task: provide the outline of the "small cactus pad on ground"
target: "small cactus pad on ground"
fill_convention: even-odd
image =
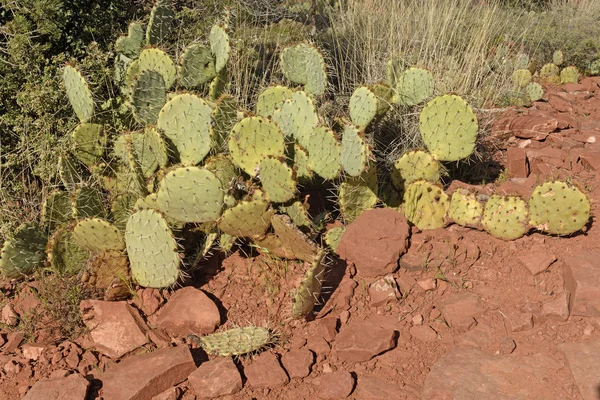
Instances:
[[[393,99],[394,103],[406,106],[414,106],[421,103],[433,95],[435,81],[431,73],[425,69],[417,68],[409,68],[396,78],[395,85],[396,94]]]
[[[276,124],[267,119],[260,117],[247,117],[236,124],[232,130],[229,138],[228,145],[231,156],[234,163],[250,176],[256,176],[260,162],[264,158],[268,156],[283,157],[285,152],[284,135]]]
[[[166,216],[182,222],[195,222],[199,223],[216,221],[221,214],[223,207],[224,192],[221,182],[213,173],[206,169],[197,167],[181,167],[170,171],[161,181],[156,200],[160,209]]]
[[[139,56],[138,61],[138,67],[140,72],[148,70],[152,70],[160,73],[164,80],[166,89],[168,89],[174,84],[176,77],[176,69],[174,63],[167,53],[161,50],[154,48],[150,48],[142,51]]]
[[[0,251],[0,271],[6,278],[15,279],[31,274],[41,263],[45,257],[45,249],[47,242],[47,237],[41,229],[34,223],[25,223],[16,230],[13,236],[7,239]]]
[[[122,36],[118,38],[115,44],[115,50],[120,53],[132,59],[134,59],[138,57],[143,43],[145,34],[144,27],[141,23],[137,22],[133,22],[129,24],[127,36]]]
[[[192,44],[185,49],[181,57],[179,72],[179,82],[186,88],[191,89],[207,82],[216,77],[215,62],[210,48],[201,44]]]
[[[537,229],[551,234],[566,235],[574,233],[582,229],[588,222],[590,215],[590,202],[586,195],[576,187],[560,181],[554,181],[545,183],[536,187],[530,198],[529,202],[531,225]]]
[[[139,123],[147,125],[156,123],[160,111],[165,104],[167,98],[165,81],[161,73],[151,70],[146,70],[140,72],[133,81],[131,89],[131,101],[133,109],[133,113],[135,118]]]
[[[269,202],[263,199],[256,199],[248,201],[243,201],[235,206],[224,211],[222,216],[219,221],[219,226],[220,230],[234,237],[263,237],[271,224],[270,219],[274,211],[269,209]]]
[[[449,205],[449,199],[445,192],[438,186],[429,182],[421,180],[412,183],[407,186],[404,195],[402,209],[407,219],[421,230],[442,228],[445,224],[445,218]]]
[[[477,119],[470,105],[461,98],[455,95],[443,95],[435,98],[426,104],[420,115],[420,130],[422,138],[429,152],[437,159],[443,161],[456,161],[467,157],[474,151],[478,130],[478,124]]]
[[[260,162],[259,171],[261,183],[266,194],[270,201],[278,203],[283,203],[294,198],[296,191],[296,178],[293,171],[285,162],[280,159],[272,157],[267,157]]]
[[[211,114],[213,109],[201,98],[193,94],[179,94],[173,98],[164,105],[159,113],[157,127],[161,130],[167,139],[171,141],[176,148],[180,162],[185,165],[195,165],[202,161],[210,151],[211,147],[213,134]]]
[[[304,89],[308,94],[315,95],[320,95],[325,93],[327,86],[327,79],[326,66],[322,54],[313,46],[306,44],[299,44],[285,48],[281,53],[280,62],[281,69],[286,78],[295,83],[305,85]]]
[[[176,241],[164,217],[157,210],[148,209],[137,212],[130,217],[127,223],[124,237],[129,258],[132,276],[137,283],[144,287],[161,288],[173,285],[177,280],[180,274],[180,257]]]
[[[63,70],[63,80],[68,98],[75,113],[81,122],[89,121],[94,116],[94,103],[91,92],[85,80],[78,70],[71,66],[66,65]]]
[[[292,138],[301,145],[306,148],[308,144],[309,137],[319,123],[319,119],[315,109],[313,100],[303,91],[297,91],[289,99],[284,102],[280,109],[275,111],[273,117],[273,121],[277,123],[282,132],[289,138]]]
[[[487,201],[485,205],[482,223],[484,229],[494,237],[505,240],[514,240],[519,238],[526,234],[530,229],[528,225],[529,219],[529,212],[527,204],[523,199],[513,196],[505,196],[493,195]]]
[[[75,146],[73,153],[80,161],[87,165],[91,165],[96,163],[104,153],[106,142],[103,126],[99,124],[87,123],[83,123],[78,125],[73,132],[73,138]]]
[[[276,343],[276,336],[269,329],[261,327],[249,326],[248,327],[234,328],[224,331],[200,337],[191,335],[191,339],[199,343],[204,350],[209,354],[225,357],[238,356],[258,352],[268,346]]]
[[[479,227],[483,216],[484,207],[478,199],[476,194],[472,193],[465,189],[457,189],[452,195],[450,202],[448,213],[448,218],[453,222],[459,225],[467,227]]]
[[[211,29],[209,39],[211,51],[214,57],[215,61],[215,69],[217,73],[218,73],[225,68],[231,51],[230,44],[230,40],[225,28],[218,25],[214,25]]]
[[[574,83],[578,83],[579,81],[579,76],[580,76],[579,72],[575,66],[571,66],[563,69],[562,70],[560,74],[560,84]]]
[[[355,126],[346,125],[342,134],[340,163],[347,174],[353,177],[358,177],[366,170],[370,163],[371,153],[369,146],[365,140],[364,133],[359,131]]]
[[[174,12],[171,5],[171,0],[158,0],[151,13],[146,33],[146,43],[149,45],[160,45],[173,29]]]
[[[395,187],[399,189],[404,188],[404,186],[418,180],[426,180],[434,183],[440,180],[441,172],[440,174],[441,167],[440,163],[430,154],[421,150],[416,150],[404,154],[395,162],[392,174],[392,181]]]
[[[313,310],[318,301],[321,294],[322,282],[324,278],[325,269],[325,265],[323,261],[326,253],[324,250],[320,250],[313,258],[309,267],[305,273],[300,284],[296,289],[292,291],[292,318],[303,318],[309,315]]]
[[[73,231],[73,236],[78,244],[92,252],[98,253],[107,250],[123,250],[125,246],[122,235],[118,228],[107,221],[99,218],[87,218],[78,222]]]
[[[258,97],[256,105],[256,114],[265,117],[273,117],[276,110],[280,109],[285,101],[291,98],[293,94],[292,90],[285,86],[276,85],[278,86],[271,86],[264,90]]]
[[[340,163],[341,159],[341,146],[335,134],[331,129],[324,127],[317,127],[309,136],[307,148],[308,156],[308,167],[322,178],[332,180],[338,177],[341,167]]]

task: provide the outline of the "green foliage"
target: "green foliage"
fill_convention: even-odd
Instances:
[[[279,159],[271,157],[267,157],[260,162],[259,169],[260,179],[264,190],[267,196],[272,202],[283,203],[293,199],[296,193],[296,182],[293,170],[282,161]]]
[[[434,91],[434,79],[430,71],[419,68],[410,68],[398,75],[393,79],[394,83],[394,88],[396,92],[392,102],[405,106],[414,106],[421,103],[432,96]]]

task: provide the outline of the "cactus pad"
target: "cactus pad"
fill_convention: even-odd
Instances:
[[[58,190],[51,193],[44,202],[42,210],[41,219],[42,223],[46,225],[50,230],[54,230],[57,227],[69,221],[72,217],[72,213],[71,198],[69,194],[63,191]]]
[[[529,84],[532,80],[532,76],[531,72],[527,69],[518,69],[513,72],[512,78],[514,86],[519,88],[524,87]]]
[[[115,44],[115,50],[120,53],[132,59],[134,59],[138,57],[141,49],[145,34],[143,25],[138,22],[133,22],[129,24],[127,36],[122,36],[118,38]]]
[[[128,219],[132,213],[132,211],[137,200],[137,196],[130,194],[121,194],[114,198],[111,204],[111,216],[115,226],[120,230],[124,230]]]
[[[331,129],[324,127],[317,127],[310,135],[307,148],[308,154],[308,164],[309,168],[323,178],[331,180],[338,177],[341,167],[340,163],[341,157],[341,146],[334,133]]]
[[[329,229],[325,235],[325,242],[335,253],[337,248],[346,229],[345,226],[338,227],[334,227]]]
[[[302,202],[298,201],[294,201],[290,206],[284,206],[280,207],[281,211],[286,213],[297,226],[302,227],[310,227],[312,224],[310,216],[308,213],[307,209]]]
[[[87,165],[95,164],[103,154],[106,146],[106,137],[104,133],[103,126],[99,124],[84,123],[77,126],[73,132],[73,138],[75,146],[73,153],[79,160]]]
[[[229,77],[228,70],[224,68],[217,75],[211,82],[209,86],[209,98],[214,101],[219,99],[220,96],[224,94],[228,87],[229,83]]]
[[[166,89],[169,89],[175,81],[177,71],[173,62],[169,55],[163,51],[155,48],[150,48],[142,51],[139,56],[138,61],[139,72],[148,70],[152,70],[160,73],[164,80]]]
[[[217,73],[218,73],[225,68],[231,51],[230,44],[230,40],[228,35],[225,29],[218,25],[214,25],[211,29],[209,39],[211,51],[214,57],[215,61],[215,69]]]
[[[212,109],[204,100],[197,96],[192,94],[182,94],[176,96],[164,105],[159,114],[157,127],[162,131],[167,139],[171,141],[176,148],[181,162],[185,165],[195,165],[202,161],[210,151],[213,132],[211,119]]]
[[[365,140],[363,133],[353,126],[346,126],[344,129],[341,144],[341,150],[340,163],[347,174],[353,177],[358,177],[367,169],[371,156],[371,152],[369,147]]]
[[[325,265],[323,261],[326,252],[322,250],[312,258],[310,267],[306,271],[298,288],[292,291],[292,318],[302,318],[308,316],[313,310],[316,303],[317,303],[321,293],[323,277],[325,270]]]
[[[564,60],[564,56],[562,51],[560,50],[556,50],[553,54],[552,61],[553,59],[553,64],[557,65],[555,66],[560,66],[563,64]]]
[[[77,167],[79,163],[75,158],[70,155],[63,155],[59,156],[58,165],[58,171],[60,179],[63,185],[66,189],[70,191],[74,191],[77,184],[81,183],[81,177]]]
[[[282,157],[285,152],[284,137],[278,126],[274,123],[261,117],[247,117],[236,124],[232,130],[228,142],[228,146],[233,162],[245,172],[251,176],[257,175],[259,165],[262,159],[268,156]]]
[[[204,350],[210,354],[225,357],[238,356],[251,353],[255,353],[276,342],[276,337],[269,329],[260,327],[248,326],[249,327],[234,328],[221,332],[215,333],[201,337],[191,335],[191,339],[199,343]]]
[[[87,218],[78,222],[73,231],[73,237],[80,246],[85,248],[92,252],[98,253],[107,250],[122,250],[126,247],[122,236],[118,228],[107,221],[99,218]]]
[[[579,72],[575,66],[571,66],[563,69],[562,70],[560,74],[560,80],[561,84],[574,83],[578,83],[579,81],[579,76],[580,76]]]
[[[287,166],[285,162],[280,159],[271,157],[267,157],[260,162],[259,171],[261,183],[264,190],[268,198],[273,202],[282,203],[292,199],[296,193],[296,180],[295,175],[291,168]]]
[[[87,264],[89,257],[89,251],[77,244],[73,237],[73,231],[70,229],[58,229],[48,241],[46,251],[48,260],[52,269],[56,272],[69,275],[76,274]]]
[[[532,82],[526,86],[525,90],[528,96],[531,101],[537,101],[541,99],[544,93],[543,87],[538,83],[536,82]]]
[[[139,123],[147,125],[156,123],[161,108],[165,105],[166,99],[166,87],[164,79],[161,73],[151,70],[146,70],[139,73],[133,81],[131,89],[131,101],[133,109],[133,113],[135,118]]]
[[[293,164],[297,177],[300,178],[312,179],[314,175],[313,172],[309,166],[309,156],[305,148],[298,144],[293,144],[293,155],[289,158],[293,158]]]
[[[443,161],[456,161],[468,157],[474,150],[477,137],[478,127],[477,119],[471,107],[462,99],[455,95],[443,95],[429,101],[420,114],[420,130],[422,138],[427,148],[436,159]]]
[[[216,221],[221,214],[223,207],[224,192],[220,180],[211,172],[206,169],[197,167],[180,167],[171,171],[162,179],[157,195],[157,204],[166,216],[182,222],[194,222],[198,223]]]
[[[214,110],[212,111],[213,131],[213,149],[219,152],[226,151],[229,135],[233,127],[238,121],[238,108],[236,100],[231,96],[226,94],[221,96],[217,101]]]
[[[220,230],[234,237],[260,237],[264,235],[271,224],[270,222],[273,211],[269,209],[269,202],[263,199],[255,199],[248,201],[243,201],[235,206],[224,211],[222,216],[219,221],[219,226]]]
[[[418,180],[424,180],[435,183],[440,180],[441,172],[440,174],[441,167],[440,163],[432,157],[432,155],[424,151],[419,150],[406,153],[395,162],[392,174],[392,182],[397,189],[402,189],[406,185]]]
[[[514,68],[517,69],[527,69],[530,63],[530,56],[525,53],[518,53],[515,58],[514,64]]]
[[[146,32],[146,41],[148,45],[160,45],[173,29],[174,12],[171,6],[171,0],[158,0],[151,12],[150,18]]]
[[[584,227],[588,221],[590,216],[590,202],[586,195],[580,191],[577,187],[567,184],[566,182],[555,181],[545,183],[536,187],[529,201],[531,225],[541,231],[559,235],[567,235],[578,231]]]
[[[389,108],[391,97],[391,89],[385,85],[380,84],[373,87],[363,86],[356,89],[351,96],[349,103],[349,112],[351,119],[354,124],[358,125],[359,129],[364,129],[375,119],[383,115]]]
[[[421,103],[433,95],[434,87],[434,79],[431,73],[425,69],[417,68],[409,68],[398,77],[395,83],[396,95],[393,100],[397,104],[408,106],[413,106]]]
[[[442,228],[445,223],[445,218],[449,205],[449,199],[445,192],[438,186],[426,181],[417,181],[408,185],[404,194],[402,208],[407,219],[421,230]]]
[[[73,67],[66,65],[63,70],[63,80],[68,98],[76,114],[81,122],[89,121],[94,116],[94,103],[91,92],[83,76]]]
[[[278,85],[269,87],[262,92],[258,97],[256,105],[256,114],[265,117],[272,117],[276,111],[282,107],[284,102],[292,97],[293,91],[287,87]]]
[[[306,148],[308,144],[309,137],[320,121],[316,112],[313,100],[303,91],[297,91],[292,95],[290,99],[285,101],[279,110],[274,111],[273,121],[276,122],[281,130],[287,137],[292,138],[301,145]]]
[[[327,81],[326,66],[322,54],[313,46],[306,44],[298,44],[285,48],[281,53],[281,59],[280,61],[281,69],[286,78],[295,83],[305,85],[304,89],[308,94],[315,95],[320,95],[324,93],[327,87]]]
[[[160,288],[173,285],[177,280],[180,274],[180,257],[176,241],[164,217],[157,210],[148,209],[137,212],[130,217],[127,223],[124,237],[129,258],[132,276],[137,283],[145,287]]]
[[[185,49],[182,56],[179,71],[180,82],[185,87],[189,89],[194,88],[216,77],[215,62],[209,47],[199,44],[192,44]]]
[[[487,201],[484,208],[482,223],[484,229],[494,237],[505,240],[514,240],[519,238],[526,234],[529,230],[528,221],[529,223],[529,212],[527,204],[524,200],[514,196],[505,196],[493,195]]]
[[[0,251],[0,272],[7,278],[12,279],[16,279],[22,276],[31,274],[35,268],[39,266],[45,257],[45,249],[47,242],[47,237],[35,223],[25,223],[16,230],[13,236],[7,239]]]
[[[448,213],[448,218],[453,222],[459,225],[467,227],[479,227],[483,216],[483,205],[478,200],[476,194],[470,192],[464,189],[459,189],[453,193],[450,202]]]
[[[560,70],[558,66],[552,63],[543,66],[540,70],[540,77],[543,82],[554,84],[560,84],[560,78],[559,76]]]
[[[316,244],[293,223],[288,215],[273,215],[271,218],[271,223],[273,227],[274,233],[262,238],[255,238],[254,241],[258,246],[268,249],[270,253],[282,258],[291,259],[299,259],[304,261],[311,262],[319,250]]]
[[[370,168],[369,171],[364,172],[361,176],[347,179],[339,185],[338,199],[340,211],[346,223],[350,223],[360,215],[364,211],[372,208],[378,203],[378,186],[376,168]]]
[[[90,187],[82,187],[77,189],[74,195],[73,206],[73,214],[76,218],[99,217],[104,217],[106,213],[104,208],[103,199],[101,192],[94,188]]]

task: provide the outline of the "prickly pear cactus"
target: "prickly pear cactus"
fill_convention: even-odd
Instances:
[[[211,29],[209,39],[211,51],[214,57],[215,61],[215,69],[217,73],[218,73],[225,68],[231,51],[230,44],[230,40],[226,30],[223,26],[215,25]]]
[[[211,114],[213,109],[201,98],[193,94],[179,94],[173,98],[164,105],[159,113],[157,126],[163,133],[167,139],[171,141],[176,148],[181,163],[185,165],[195,165],[204,159],[211,149],[213,133]]]
[[[158,114],[165,104],[167,98],[165,81],[161,73],[151,70],[146,70],[140,72],[133,81],[131,88],[131,102],[135,119],[140,123],[146,125],[155,124],[158,118]]]
[[[256,176],[260,162],[267,156],[282,157],[285,152],[284,135],[276,124],[268,120],[261,117],[247,117],[236,124],[232,130],[228,142],[228,146],[233,162],[246,173],[251,176]]]
[[[341,159],[341,146],[335,134],[331,129],[324,127],[318,127],[309,135],[308,144],[306,149],[308,153],[308,167],[318,175],[325,179],[332,180],[338,177],[341,167],[340,163]]]
[[[259,171],[262,186],[267,196],[272,202],[279,203],[283,203],[294,198],[296,191],[296,178],[292,169],[281,159],[271,157],[267,157],[260,162]]]
[[[561,84],[574,83],[578,83],[580,74],[579,73],[579,72],[575,66],[571,66],[563,69],[560,74],[560,80]]]
[[[73,132],[73,139],[75,146],[73,153],[80,161],[89,166],[96,163],[103,154],[106,146],[106,135],[105,137],[103,126],[99,124],[87,123],[83,123],[78,125]]]
[[[346,229],[343,225],[342,227],[336,227],[329,229],[325,235],[325,243],[336,253],[337,248]]]
[[[453,193],[450,202],[448,213],[448,218],[453,222],[459,225],[467,227],[473,227],[478,228],[481,224],[481,220],[483,216],[483,205],[479,201],[476,194],[472,193],[465,189],[459,189]]]
[[[371,168],[365,172],[361,176],[347,179],[339,185],[338,200],[340,211],[346,223],[350,223],[360,215],[364,211],[372,208],[378,203],[378,190],[377,173],[375,168]]]
[[[235,206],[224,211],[222,216],[219,221],[218,225],[220,230],[234,237],[243,237],[256,238],[264,236],[271,224],[270,220],[274,211],[269,208],[269,202],[263,199],[256,199],[248,201],[242,201]]]
[[[519,238],[526,234],[530,229],[528,225],[529,219],[529,208],[524,200],[514,196],[505,196],[493,195],[487,201],[484,208],[484,212],[482,222],[484,229],[494,237],[505,240],[514,240]]]
[[[106,220],[98,218],[87,218],[78,222],[75,226],[73,232],[73,236],[76,242],[81,246],[92,252],[97,253],[107,250],[123,250],[125,246],[122,235],[118,228]]]
[[[349,102],[349,112],[351,119],[354,124],[358,125],[359,129],[363,130],[376,119],[384,115],[390,107],[390,102],[392,99],[392,90],[386,85],[382,84],[378,84],[373,86],[361,86],[354,91]]]
[[[520,88],[524,87],[529,84],[532,80],[532,76],[531,72],[527,69],[518,69],[513,72],[512,79],[515,87]]]
[[[211,51],[209,47],[199,44],[192,44],[185,49],[181,57],[179,72],[179,82],[186,88],[191,89],[203,84],[216,77],[217,73],[215,67],[215,62]]]
[[[209,86],[209,99],[213,101],[218,100],[220,96],[224,94],[227,89],[229,85],[229,75],[227,69],[223,68],[211,82]]]
[[[410,68],[405,71],[397,78],[395,86],[396,94],[392,101],[397,104],[405,106],[414,106],[421,103],[433,95],[434,89],[434,79],[431,73],[425,69],[417,68]]]
[[[97,217],[105,218],[106,213],[103,202],[103,198],[100,191],[92,187],[81,187],[75,191],[72,203],[74,217],[78,218]]]
[[[132,213],[135,204],[137,200],[137,196],[130,194],[120,194],[114,198],[111,204],[111,217],[114,222],[114,225],[120,230],[124,231],[127,221]]]
[[[213,141],[212,148],[218,152],[224,152],[227,148],[227,144],[230,132],[235,124],[239,121],[238,114],[238,106],[236,101],[232,96],[225,94],[220,97],[216,102],[214,110],[212,111],[213,131]]]
[[[326,254],[324,250],[320,250],[313,258],[310,266],[305,273],[298,288],[292,291],[292,318],[303,318],[307,316],[312,312],[320,297],[325,270],[324,258]]]
[[[234,328],[224,331],[200,337],[194,335],[190,335],[191,339],[199,344],[207,353],[223,357],[239,356],[246,354],[255,353],[275,343],[277,338],[271,330],[262,327],[248,326],[249,327]]]
[[[76,186],[81,183],[81,177],[79,173],[78,167],[79,161],[69,154],[59,156],[58,165],[58,171],[60,179],[65,188],[70,191],[74,191]]]
[[[356,127],[347,124],[344,128],[342,136],[341,147],[341,152],[340,163],[345,171],[349,176],[356,177],[360,176],[365,171],[369,165],[371,157],[371,152],[369,146],[365,140],[364,133],[359,131]]]
[[[571,234],[580,230],[587,224],[590,216],[590,202],[586,195],[576,187],[560,181],[554,181],[545,183],[536,187],[529,200],[530,216],[530,224],[538,230],[552,234],[563,235]]]
[[[519,53],[515,58],[514,64],[514,68],[517,69],[527,69],[530,63],[530,56],[524,53]]]
[[[470,105],[456,95],[443,95],[435,98],[426,104],[420,115],[420,130],[422,138],[429,152],[437,159],[443,161],[456,161],[468,157],[474,150],[477,137],[478,127],[477,119]]]
[[[180,257],[176,240],[164,217],[157,210],[147,209],[136,212],[130,217],[126,225],[126,230],[124,236],[133,279],[143,287],[162,288],[175,284],[180,274]]]
[[[307,180],[313,179],[314,175],[312,170],[309,166],[309,156],[307,150],[299,144],[295,143],[292,148],[293,150],[293,154],[287,157],[292,159],[295,172],[298,179],[304,178]],[[289,146],[288,151],[291,150]]]
[[[45,257],[45,249],[47,242],[47,237],[39,227],[34,223],[25,223],[16,230],[13,236],[7,239],[0,251],[0,271],[6,278],[15,279],[31,274],[41,263]]]
[[[139,72],[150,70],[158,72],[161,74],[164,80],[166,89],[171,88],[175,81],[177,71],[173,62],[169,55],[163,51],[155,48],[150,48],[142,51],[139,56],[138,63]]]
[[[295,83],[304,85],[304,91],[309,94],[314,95],[319,95],[324,94],[327,88],[327,78],[326,67],[323,56],[316,48],[308,44],[301,43],[296,45],[285,48],[281,53],[280,60],[281,69],[286,78]]]
[[[303,91],[297,91],[292,95],[290,99],[285,101],[280,109],[276,110],[273,115],[273,121],[277,123],[282,132],[289,138],[293,138],[301,145],[306,148],[311,134],[319,123],[318,116],[316,112],[313,100]]]
[[[445,224],[445,218],[449,205],[449,199],[445,192],[438,186],[426,181],[421,180],[412,183],[407,186],[404,194],[402,208],[407,219],[421,230],[442,228]]]
[[[194,222],[199,223],[215,221],[220,217],[223,208],[224,192],[221,182],[213,173],[206,169],[197,167],[181,167],[170,171],[161,181],[156,201],[160,209],[166,216],[182,222]]]
[[[276,86],[271,86],[264,90],[258,97],[256,105],[256,114],[265,117],[273,117],[276,111],[282,107],[284,102],[292,97],[293,91],[287,87],[278,85]]]
[[[115,50],[120,53],[132,59],[138,58],[143,43],[145,34],[143,25],[138,22],[133,22],[129,24],[127,36],[122,36],[118,38],[115,44]]]
[[[68,98],[76,114],[81,122],[87,122],[94,116],[94,103],[91,92],[83,76],[73,67],[68,65],[63,68],[63,80]]]
[[[146,33],[146,43],[149,45],[160,45],[171,32],[173,28],[174,11],[171,6],[171,0],[158,0],[151,13]]]
[[[527,94],[531,101],[536,101],[540,100],[543,96],[544,92],[543,87],[538,83],[536,82],[532,82],[526,86],[525,90]]]
[[[560,66],[563,64],[564,60],[564,56],[562,51],[560,50],[556,50],[553,54],[553,64],[557,65],[555,66]]]
[[[558,66],[554,64],[550,63],[543,66],[540,70],[540,78],[543,82],[553,84],[560,84],[560,75],[559,77],[560,70]]]
[[[60,190],[56,190],[49,194],[43,204],[41,218],[42,223],[47,226],[50,230],[54,230],[58,226],[62,225],[71,220],[72,214],[71,198],[70,194]]]
[[[316,244],[293,223],[288,215],[274,215],[270,218],[274,233],[261,238],[254,238],[254,243],[260,247],[269,250],[270,253],[282,258],[291,259],[299,259],[304,261],[311,262],[319,250]]]
[[[279,211],[286,213],[297,226],[302,227],[311,227],[312,223],[310,216],[308,213],[307,209],[302,202],[298,201],[294,201],[291,205],[287,206],[281,206]]]
[[[89,259],[89,251],[77,244],[73,236],[73,231],[70,229],[57,229],[49,240],[46,248],[47,258],[52,270],[60,274],[72,275],[80,272],[85,266]]]
[[[416,150],[404,154],[395,162],[391,177],[393,183],[396,188],[401,189],[406,185],[418,180],[425,180],[434,183],[440,181],[442,165],[430,154],[421,150]]]

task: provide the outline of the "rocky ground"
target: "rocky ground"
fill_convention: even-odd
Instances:
[[[420,232],[408,226],[403,216],[392,209],[377,209],[365,213],[348,228],[338,249],[340,258],[331,259],[324,301],[311,321],[292,321],[289,315],[289,290],[303,265],[262,256],[250,258],[239,252],[224,258],[216,254],[194,279],[195,285],[172,290],[140,289],[131,301],[85,300],[79,306],[89,332],[74,340],[53,344],[43,325],[34,333],[35,341],[25,342],[25,333],[15,329],[19,320],[40,307],[35,282],[3,285],[3,292],[15,296],[2,310],[0,334],[0,399],[106,399],[181,399],[222,398],[233,399],[545,399],[600,400],[600,258],[600,227],[593,217],[584,232],[564,239],[535,232],[512,242],[501,241],[484,232],[453,226],[438,230]],[[579,186],[592,199],[592,216],[599,214],[600,186],[600,97],[599,78],[586,78],[579,83],[548,89],[544,99],[527,109],[510,109],[493,115],[491,134],[486,139],[487,148],[496,149],[495,158],[507,167],[510,177],[503,184],[473,187],[482,194],[500,193],[529,195],[537,183],[553,178],[567,179]],[[229,327],[251,324],[267,326],[279,331],[279,343],[261,354],[233,359],[209,356],[187,339],[187,334],[206,334]],[[449,191],[465,185],[454,181]]]

